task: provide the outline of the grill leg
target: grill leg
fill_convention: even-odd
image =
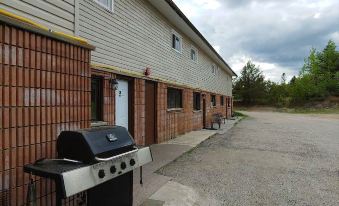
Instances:
[[[61,186],[59,182],[57,181],[55,181],[56,187],[56,206],[62,206],[62,202],[63,198],[61,190]]]

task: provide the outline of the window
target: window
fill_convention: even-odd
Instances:
[[[93,0],[96,2],[100,5],[106,9],[110,11],[113,11],[114,0]]]
[[[103,103],[103,82],[102,78],[97,76],[93,76],[91,80],[91,120],[94,121],[102,121],[102,115],[103,109],[102,111]]]
[[[220,102],[221,106],[224,106],[224,96],[220,96]]]
[[[169,109],[178,108],[182,108],[182,90],[173,88],[168,88],[167,91],[167,108]]]
[[[172,48],[179,52],[181,52],[182,48],[182,40],[180,36],[176,34],[172,34]]]
[[[228,107],[231,107],[231,98],[228,98]]]
[[[212,74],[215,74],[216,76],[217,70],[217,66],[214,64],[212,64]]]
[[[193,108],[196,112],[197,111],[201,110],[201,94],[197,92],[194,92],[193,95]]]
[[[215,107],[216,105],[216,95],[211,95],[211,106]]]
[[[198,56],[197,57],[198,53],[197,50],[195,48],[191,48],[190,57],[192,61],[197,62]]]

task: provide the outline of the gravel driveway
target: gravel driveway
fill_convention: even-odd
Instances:
[[[312,205],[316,206],[323,205],[339,205],[339,119],[313,115],[304,115],[264,112],[248,112],[249,117],[245,119],[227,133],[207,140],[194,150],[184,155],[158,172],[164,175],[172,177],[175,182],[194,188],[201,195],[196,205],[306,205]]]

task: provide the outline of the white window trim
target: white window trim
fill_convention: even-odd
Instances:
[[[181,35],[177,32],[174,30],[172,30],[171,41],[171,48],[175,51],[181,54],[182,54],[183,48],[183,39]],[[177,36],[180,40],[180,51],[176,50],[178,49],[173,48],[173,35]]]
[[[103,4],[97,0],[95,0],[93,1],[102,7],[106,10],[110,12],[114,12],[114,0],[112,0],[112,9],[108,7],[104,4]]]
[[[213,75],[217,75],[217,65],[213,63],[212,63],[211,67],[212,73]]]
[[[196,63],[198,63],[199,57],[199,53],[197,48],[192,45],[191,44],[190,54],[189,59],[190,57],[190,60]],[[195,51],[196,59],[197,60],[193,60],[191,57],[191,50],[194,50]]]

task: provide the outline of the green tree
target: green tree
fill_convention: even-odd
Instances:
[[[264,76],[261,70],[254,64],[250,61],[248,61],[246,65],[242,69],[240,77],[237,78],[234,83],[234,93],[236,98],[240,100],[244,103],[249,105],[250,104],[255,104],[260,103],[260,99],[261,100],[265,97],[266,93],[266,84]]]

